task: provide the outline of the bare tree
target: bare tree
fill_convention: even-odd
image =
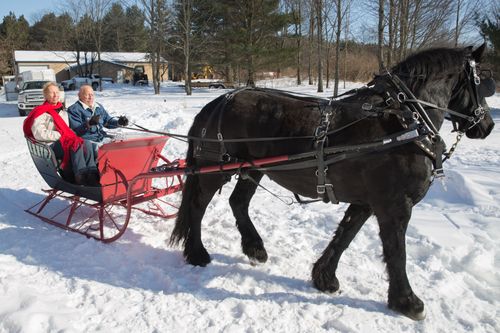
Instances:
[[[389,0],[388,24],[388,41],[387,62],[388,69],[392,66],[393,60],[394,51],[396,43],[396,27],[395,27],[397,20],[395,19],[396,13],[396,5],[395,0]]]
[[[290,1],[290,5],[293,17],[294,34],[296,41],[296,67],[297,85],[301,85],[301,68],[302,62],[301,64],[302,42],[302,20],[303,6],[306,2],[303,0],[287,0]]]
[[[73,33],[72,43],[75,49],[78,66],[79,75],[91,74],[95,57],[97,57],[97,73],[101,75],[101,58],[102,44],[104,32],[104,18],[114,0],[68,0],[66,8],[66,13],[72,17],[75,27]],[[84,53],[85,69],[85,73],[82,69],[80,55],[82,51]],[[88,53],[91,53],[91,65],[88,64]],[[100,80],[99,88],[102,92],[102,83]]]
[[[178,44],[173,44],[180,48],[184,57],[184,66],[185,88],[186,95],[191,95],[192,91],[191,78],[192,74],[191,65],[192,43],[192,24],[193,4],[193,0],[177,0],[175,6],[177,11],[176,16],[176,36],[175,40],[178,41]]]
[[[344,49],[344,71],[343,86],[344,90],[346,88],[347,68],[348,49],[349,37],[350,19],[350,15],[351,1],[353,0],[347,0],[347,4],[345,14],[345,28]]]
[[[337,24],[336,23],[336,14],[334,15],[336,7],[334,3],[330,2],[326,2],[324,6],[324,37],[326,45],[324,49],[324,54],[326,69],[325,67],[326,84],[326,88],[329,89],[331,62],[331,54],[332,46],[334,46],[335,34]]]
[[[383,53],[384,45],[384,36],[385,18],[384,14],[385,0],[379,0],[378,3],[378,28],[377,32],[378,39],[377,50],[377,54],[379,65],[379,71],[382,71],[384,67],[383,62],[384,64],[384,51]]]
[[[91,31],[94,42],[96,48],[97,58],[97,71],[99,75],[99,90],[102,91],[101,58],[102,45],[104,30],[104,18],[112,4],[114,0],[81,0],[80,4],[86,8],[86,12],[89,16],[92,22],[92,26]]]
[[[161,71],[163,63],[162,55],[164,52],[166,41],[166,36],[168,32],[169,12],[167,9],[167,4],[165,0],[140,0],[141,3],[144,9],[146,22],[149,27],[149,44],[150,60],[152,65],[154,93],[156,94],[160,94]]]
[[[323,47],[323,1],[321,0],[315,0],[315,8],[314,6],[315,11],[317,27],[317,73],[318,77],[317,92],[323,92],[323,65],[322,67]]]
[[[336,55],[334,69],[334,90],[333,95],[336,96],[338,95],[339,75],[340,53],[340,40],[342,29],[342,0],[336,0],[337,10],[337,21],[336,40],[335,44],[336,50]]]
[[[76,72],[81,76],[83,76],[87,69],[87,53],[92,51],[93,47],[91,46],[90,35],[91,35],[90,31],[91,27],[90,20],[85,14],[85,8],[83,8],[78,0],[68,0],[64,9],[65,13],[71,17],[73,25],[69,40],[70,48],[74,50],[77,64]],[[84,54],[85,70],[83,69],[81,55],[83,52]]]
[[[455,8],[454,33],[454,38],[453,43],[456,48],[459,44],[461,38],[465,38],[471,32],[477,29],[476,24],[476,18],[479,8],[487,8],[487,2],[480,0],[473,1],[467,0],[454,0],[454,2],[451,6]],[[492,0],[491,3],[499,6],[497,1]]]
[[[314,37],[315,19],[314,3],[312,2],[315,0],[309,0],[309,23],[308,46],[308,83],[309,85],[313,85],[313,71],[312,73],[313,67],[312,65],[313,53]]]

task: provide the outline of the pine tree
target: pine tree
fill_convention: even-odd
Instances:
[[[195,27],[207,26],[207,38],[212,38],[212,42],[206,56],[210,63],[217,67],[229,82],[238,76],[240,67],[245,73],[246,85],[254,86],[256,71],[264,67],[272,66],[283,60],[283,55],[288,54],[287,58],[291,58],[291,52],[283,53],[287,48],[278,47],[281,36],[279,35],[291,22],[291,15],[280,12],[280,0],[223,0],[210,2],[204,1],[195,1],[194,11],[202,15],[192,15],[196,17]]]
[[[500,72],[500,11],[497,11],[492,14],[491,17],[487,17],[481,22],[479,22],[479,26],[483,35],[492,45],[493,49],[490,53],[490,61],[493,66],[496,73]]]
[[[71,34],[73,27],[72,19],[69,15],[65,14],[57,16],[53,13],[46,14],[29,29],[30,39],[30,49],[41,50],[69,50]]]
[[[5,16],[2,23],[0,25],[0,72],[5,73],[14,73],[13,62],[13,51],[25,49],[29,46],[29,24],[22,14],[18,19],[12,11],[9,15]]]
[[[125,40],[127,31],[126,27],[127,25],[127,21],[124,10],[120,3],[114,3],[108,12],[104,17],[104,22],[103,47],[103,51],[119,52],[124,51]]]
[[[148,32],[145,26],[145,18],[144,14],[138,6],[134,5],[127,8],[125,14],[126,20],[126,24],[124,28],[125,35],[124,40],[123,51],[132,52],[147,52]]]

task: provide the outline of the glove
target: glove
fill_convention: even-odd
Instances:
[[[127,126],[129,122],[129,121],[126,116],[120,116],[118,119],[118,125],[123,126]]]
[[[99,124],[100,116],[101,115],[94,115],[88,120],[88,124],[91,125],[95,125]]]

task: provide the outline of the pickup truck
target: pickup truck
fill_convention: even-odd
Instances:
[[[18,111],[20,116],[26,116],[35,107],[40,105],[44,103],[43,87],[46,83],[51,81],[29,81],[23,83],[21,87],[18,91]],[[60,91],[60,102],[65,106],[65,96],[64,91]],[[62,87],[59,88],[62,90]]]
[[[43,104],[44,100],[43,91],[43,86],[48,82],[56,82],[56,77],[54,71],[51,69],[45,69],[41,70],[35,70],[25,71],[19,74],[17,80],[15,87],[15,91],[17,94],[19,116],[26,116],[34,108],[39,105]],[[60,91],[60,102],[65,104],[65,95],[62,87],[59,87]]]
[[[76,76],[69,80],[62,81],[61,83],[65,91],[66,90],[72,90],[79,89],[83,85],[88,84],[86,85],[91,85],[94,90],[97,90],[99,87],[100,81],[105,82],[114,83],[113,79],[108,77],[101,77],[96,74],[91,74],[85,77]]]

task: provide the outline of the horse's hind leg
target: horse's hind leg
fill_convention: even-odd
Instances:
[[[334,292],[339,289],[339,283],[336,277],[336,271],[339,260],[343,252],[349,245],[365,222],[371,216],[372,212],[370,206],[351,204],[346,211],[344,216],[338,227],[332,240],[324,251],[322,255],[313,266],[312,275],[313,283],[316,288],[322,291]]]
[[[201,238],[201,222],[207,207],[215,193],[226,180],[225,176],[217,174],[211,175],[189,175],[186,180],[184,187],[182,200],[177,217],[175,226],[170,239],[170,244],[177,244],[182,240],[184,247],[184,256],[187,262],[193,265],[200,266],[205,266],[211,261],[210,257],[203,244]]]
[[[248,175],[252,178],[250,179],[239,178],[234,190],[231,195],[229,201],[234,215],[236,219],[236,224],[242,238],[241,242],[243,253],[247,255],[251,261],[266,262],[268,257],[261,238],[254,226],[249,216],[248,211],[249,204],[251,199],[255,193],[257,186],[263,175],[261,172],[255,171],[250,171]]]
[[[407,200],[401,200],[401,202],[384,203],[378,207],[374,207],[380,229],[380,235],[383,246],[383,252],[389,278],[388,307],[401,313],[415,320],[420,320],[425,318],[424,304],[413,292],[407,277],[406,270],[406,262],[405,235],[408,223],[411,216],[412,204]]]

